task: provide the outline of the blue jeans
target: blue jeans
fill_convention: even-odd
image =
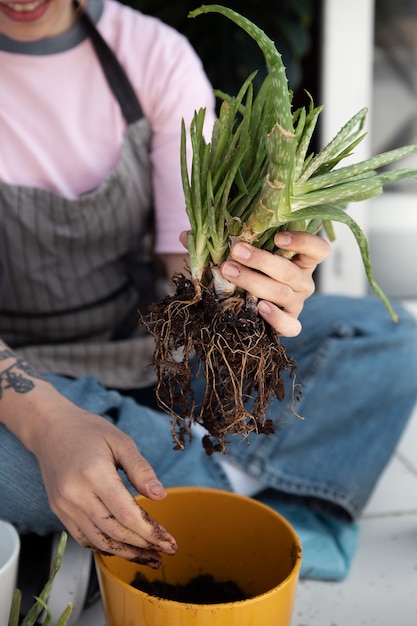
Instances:
[[[315,295],[306,302],[301,318],[303,329],[299,337],[284,340],[287,351],[297,362],[298,381],[302,384],[303,395],[295,410],[305,418],[301,420],[291,412],[291,394],[282,402],[275,402],[270,410],[277,429],[274,435],[251,436],[249,444],[235,436],[228,447],[227,458],[269,487],[291,498],[305,499],[315,507],[338,512],[355,520],[363,508],[375,484],[393,452],[417,399],[417,323],[409,313],[397,305],[400,321],[395,325],[378,299]],[[92,376],[75,381],[51,375],[50,380],[62,393],[84,408],[116,422],[118,427],[132,437],[165,486],[196,485],[228,489],[232,487],[217,454],[207,457],[197,437],[182,452],[174,451],[168,416],[144,407],[114,391],[105,390]],[[50,510],[36,459],[4,426],[0,426],[0,517],[11,522],[22,532],[46,533],[60,530],[63,526]]]

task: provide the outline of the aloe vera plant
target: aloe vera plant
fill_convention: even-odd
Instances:
[[[323,106],[315,106],[311,98],[308,107],[293,111],[287,78],[280,54],[266,34],[246,18],[221,5],[207,5],[190,12],[190,18],[214,11],[232,20],[257,41],[265,56],[267,76],[258,93],[254,94],[253,75],[248,77],[235,97],[217,92],[222,101],[218,120],[214,124],[211,141],[207,141],[203,132],[205,110],[197,111],[189,129],[192,148],[190,175],[186,145],[187,129],[182,125],[181,166],[187,213],[191,224],[188,240],[191,280],[174,276],[177,287],[175,296],[152,308],[145,323],[156,339],[154,363],[158,376],[157,395],[161,406],[170,412],[173,419],[173,436],[180,449],[193,421],[201,423],[210,434],[203,442],[207,451],[225,450],[228,434],[268,433],[273,431],[272,422],[264,416],[272,394],[281,400],[284,395],[281,372],[287,370],[294,382],[295,363],[286,355],[277,335],[255,315],[251,294],[242,294],[220,276],[219,265],[227,258],[231,244],[240,239],[278,254],[273,238],[278,230],[295,230],[316,233],[323,227],[329,238],[333,238],[332,221],[343,222],[350,228],[359,246],[369,283],[384,303],[393,319],[397,317],[388,299],[374,280],[366,237],[347,211],[349,203],[364,200],[381,194],[385,185],[417,175],[417,171],[406,168],[388,171],[377,171],[417,151],[416,145],[403,147],[354,164],[341,166],[341,162],[352,155],[363,137],[367,110],[363,109],[353,116],[318,154],[311,152],[311,141]],[[191,374],[190,363],[195,353],[206,380],[206,391],[202,405],[196,408],[190,386]]]
[[[39,596],[35,597],[35,601],[32,607],[21,621],[19,621],[22,595],[20,589],[15,589],[13,597],[11,609],[9,617],[8,626],[31,626],[40,625],[41,614],[45,612],[44,622],[42,622],[43,626],[50,626],[51,622],[51,614],[47,604],[53,585],[56,575],[60,568],[65,550],[67,541],[67,534],[62,532],[60,538],[53,560],[51,570],[50,577],[43,588]],[[65,626],[70,616],[72,609],[72,605],[70,602],[56,622],[56,626]]]
[[[268,70],[268,78],[263,97],[269,99],[265,119],[259,120],[257,110],[251,110],[251,100],[248,96],[243,114],[242,128],[235,126],[240,99],[226,101],[235,109],[222,118],[222,111],[210,145],[206,143],[202,130],[203,111],[198,112],[191,127],[193,141],[192,180],[188,178],[185,154],[185,128],[183,132],[183,183],[186,191],[187,211],[193,228],[189,238],[190,250],[195,251],[194,239],[199,240],[204,257],[200,259],[191,256],[191,272],[198,280],[204,267],[219,264],[226,259],[231,237],[239,236],[249,242],[271,248],[273,234],[279,230],[304,230],[315,232],[323,225],[332,240],[331,221],[343,222],[350,228],[358,243],[369,283],[385,304],[395,320],[396,316],[387,298],[373,278],[366,237],[358,225],[346,211],[347,203],[365,200],[381,194],[385,185],[417,175],[417,170],[405,168],[381,173],[378,170],[417,151],[417,146],[410,145],[343,167],[336,167],[346,158],[350,156],[363,137],[367,111],[364,107],[346,123],[332,140],[316,155],[309,153],[310,143],[323,106],[315,107],[311,100],[309,110],[302,109],[292,112],[291,97],[281,56],[268,36],[254,24],[235,12],[219,5],[208,5],[191,12],[189,17],[195,17],[204,13],[217,12],[233,20],[257,41],[264,54]],[[253,142],[258,158],[264,152],[267,161],[266,174],[261,166],[255,173],[262,186],[246,211],[242,213],[240,203],[230,195],[227,182],[220,201],[210,187],[203,198],[206,179],[210,186],[215,178],[220,179],[223,186],[227,176],[241,188],[243,195],[252,188],[252,182],[243,176],[245,171],[254,176],[253,155],[247,145],[249,140]],[[226,173],[229,163],[227,157],[223,167],[224,172],[219,170],[219,163],[225,152],[225,144],[232,151],[236,148],[230,170]],[[227,226],[222,234],[222,246],[218,245],[218,224],[222,222]],[[257,138],[260,130],[265,132],[264,146]],[[201,244],[202,230],[206,237],[205,245]],[[217,224],[212,217],[217,215]]]

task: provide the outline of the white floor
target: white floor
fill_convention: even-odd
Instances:
[[[417,413],[417,407],[395,454],[380,481],[362,517],[359,546],[350,574],[346,580],[340,583],[325,583],[313,581],[301,581],[299,585],[292,626],[413,626],[417,625]],[[78,622],[76,626],[106,626],[100,602],[86,612]]]
[[[395,455],[383,475],[362,517],[358,550],[348,578],[341,583],[324,583],[313,581],[300,581],[292,626],[395,626],[417,626],[417,414],[416,410]]]

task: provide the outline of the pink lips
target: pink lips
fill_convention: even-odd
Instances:
[[[21,22],[26,23],[33,22],[41,18],[47,10],[50,2],[46,0],[40,3],[32,1],[28,2],[13,2],[10,4],[5,4],[0,1],[0,11],[6,15],[10,19],[16,22]],[[26,7],[26,10],[17,10],[11,5],[18,5],[21,7]],[[33,8],[28,8],[33,5]]]

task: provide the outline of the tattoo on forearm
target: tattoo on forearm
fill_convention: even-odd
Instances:
[[[0,350],[0,399],[2,398],[4,390],[11,388],[17,393],[26,393],[30,391],[34,388],[35,384],[31,378],[40,379],[43,377],[22,358],[16,356],[10,349]],[[7,367],[2,369],[1,361],[15,357],[15,361]]]

